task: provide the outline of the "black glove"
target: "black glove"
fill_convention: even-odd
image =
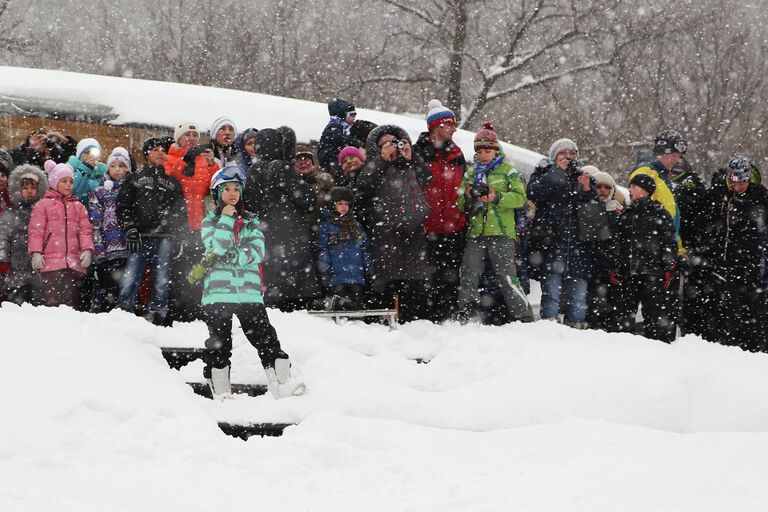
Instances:
[[[126,245],[129,253],[136,254],[140,253],[142,248],[142,244],[140,234],[136,228],[130,228],[126,233]]]
[[[183,172],[184,176],[190,177],[194,176],[195,168],[195,161],[197,157],[210,148],[209,146],[205,145],[198,145],[188,149],[185,153],[183,157],[183,161],[187,164]]]

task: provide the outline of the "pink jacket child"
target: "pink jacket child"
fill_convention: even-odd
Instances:
[[[48,293],[46,305],[53,306],[64,304],[72,305],[76,283],[90,264],[94,246],[92,236],[92,229],[86,207],[72,194],[74,186],[74,172],[69,164],[58,164],[48,159],[45,163],[50,188],[44,196],[33,208],[28,230],[29,235],[28,252],[32,259],[32,266],[39,274]]]

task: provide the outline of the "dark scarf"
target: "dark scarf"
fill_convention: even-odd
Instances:
[[[334,211],[328,218],[328,222],[333,225],[338,226],[341,228],[340,232],[332,237],[332,242],[354,241],[358,240],[361,236],[359,225],[355,218],[351,213],[341,216]]]

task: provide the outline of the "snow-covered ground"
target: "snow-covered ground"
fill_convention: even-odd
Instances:
[[[572,330],[549,322],[499,327],[416,322],[390,332],[386,327],[355,322],[340,325],[302,313],[269,312],[280,337],[310,387],[307,395],[276,401],[267,396],[217,403],[194,395],[185,380],[202,380],[200,362],[177,371],[169,369],[156,346],[201,346],[207,334],[202,322],[161,329],[123,312],[92,316],[69,310],[4,305],[0,310],[3,352],[0,362],[2,398],[0,429],[0,510],[7,511],[324,511],[686,511],[765,511],[768,503],[768,355],[748,353],[686,337],[668,345],[634,336]],[[279,438],[252,438],[245,442],[224,435],[215,424],[219,421],[298,422]],[[265,379],[254,350],[239,332],[235,336],[233,381],[262,384]]]

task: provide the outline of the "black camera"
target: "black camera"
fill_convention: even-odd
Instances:
[[[580,167],[580,163],[578,162],[576,158],[572,158],[568,159],[568,164],[567,169],[571,171],[575,171]]]
[[[486,183],[482,182],[478,182],[472,186],[471,191],[471,195],[476,198],[488,195],[490,191],[489,187]]]
[[[405,141],[395,139],[390,142],[399,150],[402,150],[405,146]]]

